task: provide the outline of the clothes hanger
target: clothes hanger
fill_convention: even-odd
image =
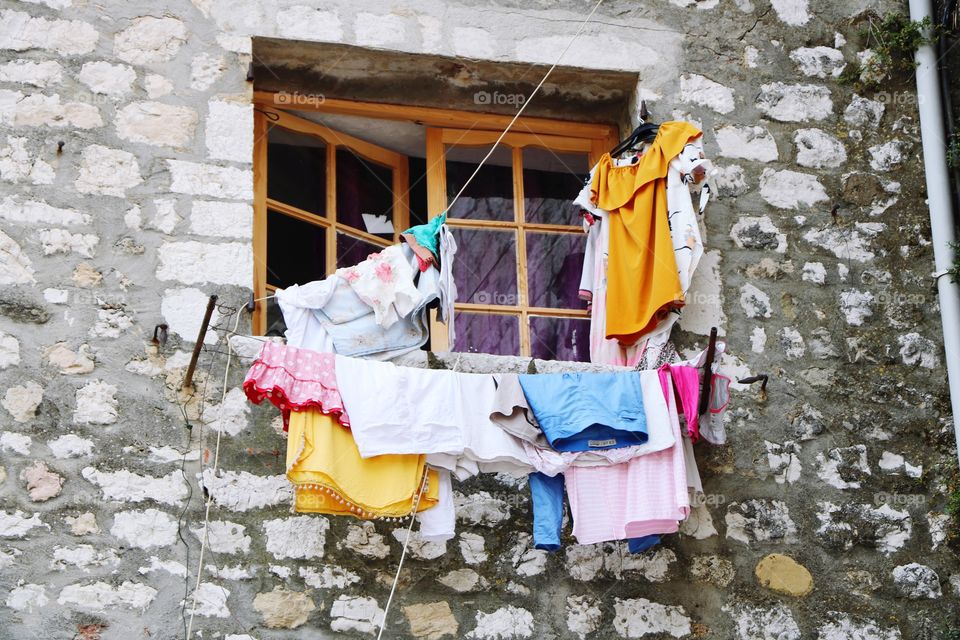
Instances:
[[[645,101],[641,101],[640,114],[640,120],[641,124],[633,130],[629,136],[618,144],[610,153],[611,156],[616,156],[642,143],[652,141],[656,136],[659,129],[659,124],[648,122],[649,114]]]
[[[659,129],[659,124],[649,123],[644,123],[634,129],[632,133],[615,147],[610,153],[611,156],[616,156],[642,143],[652,141],[656,136]]]

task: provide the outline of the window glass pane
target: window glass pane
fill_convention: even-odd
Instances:
[[[268,212],[267,229],[267,283],[282,288],[295,284],[302,284],[325,277],[325,239],[326,229],[310,224],[271,210]]]
[[[502,355],[519,355],[519,317],[510,315],[457,312],[455,316],[456,336],[454,350],[460,352],[472,352]]]
[[[511,151],[508,147],[498,146],[494,152],[470,183],[465,191],[449,210],[448,217],[455,218],[510,221],[515,219],[513,199],[513,181]],[[448,147],[446,151],[446,177],[448,202],[453,199],[476,169],[477,165],[489,151],[489,147]]]
[[[414,226],[427,223],[428,219],[427,192],[427,167],[425,158],[409,157],[409,194],[410,226]]]
[[[263,335],[267,336],[283,336],[286,329],[286,327],[280,307],[275,298],[269,298],[266,302],[267,306],[266,310],[267,314],[267,325]]]
[[[337,232],[337,269],[353,266],[363,261],[370,255],[381,251],[386,248],[341,232]]]
[[[585,308],[586,304],[578,296],[587,236],[582,233],[547,233],[527,232],[528,293],[530,306],[573,309]]]
[[[533,223],[541,223],[575,225],[579,223],[579,208],[571,203],[582,189],[589,174],[587,158],[586,154],[559,153],[540,148],[528,147],[523,149],[523,173],[525,221]]]
[[[536,358],[550,360],[579,361],[586,362],[590,360],[589,348],[590,338],[590,320],[585,318],[562,318],[529,316],[531,347],[531,355]]]
[[[289,131],[272,125],[268,134],[268,148],[267,187],[268,197],[293,206],[323,216],[326,210],[326,145],[321,139]]]
[[[393,210],[392,169],[369,161],[344,148],[338,148],[336,152],[336,164],[337,218],[339,222],[372,234],[392,239],[394,231],[393,226]]]
[[[451,228],[458,247],[453,270],[458,292],[457,302],[514,306],[518,304],[516,242],[516,235],[514,231],[494,231],[458,228]]]

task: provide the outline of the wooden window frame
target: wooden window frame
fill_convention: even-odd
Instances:
[[[517,235],[518,305],[510,306],[456,303],[456,309],[471,312],[498,313],[518,316],[520,325],[521,354],[530,354],[529,316],[585,318],[586,310],[544,308],[527,306],[527,277],[526,232],[565,233],[581,232],[578,226],[532,223],[524,221],[523,201],[522,156],[524,146],[537,146],[560,152],[585,152],[592,167],[620,138],[616,125],[585,123],[535,117],[520,117],[503,140],[513,149],[514,221],[496,221],[448,219],[450,227],[513,230]],[[511,116],[437,108],[329,99],[299,106],[292,110],[407,121],[426,126],[427,200],[428,216],[431,220],[446,210],[448,202],[444,156],[446,145],[480,146],[492,144],[511,121]],[[328,155],[338,145],[350,147],[365,157],[378,161],[374,153],[387,150],[293,115],[276,106],[283,103],[273,92],[255,91],[254,194],[254,291],[256,300],[270,293],[266,284],[267,209],[280,210],[266,196],[267,134],[271,123],[299,132],[335,140],[328,143]],[[448,351],[447,332],[433,314],[430,349],[434,351]],[[401,208],[409,221],[406,199],[408,177],[406,155],[404,159],[402,183],[394,170],[394,193],[403,195]],[[336,269],[335,241],[337,224],[334,216],[332,233],[328,232],[327,260],[328,275]],[[266,326],[266,304],[258,302],[253,318],[253,333],[262,334]],[[335,171],[328,170],[327,200],[334,200],[331,211],[335,211]],[[376,236],[366,237],[351,227],[351,235],[382,246],[390,243]],[[399,232],[406,228],[395,215],[395,241],[399,241]],[[282,213],[298,217],[304,212],[284,206]],[[331,236],[335,247],[329,247]]]
[[[254,285],[255,300],[276,292],[277,287],[267,283],[267,222],[270,210],[275,212],[325,230],[325,268],[327,277],[337,270],[337,244],[339,233],[383,248],[400,241],[400,232],[409,227],[408,181],[409,166],[407,156],[386,149],[278,109],[267,112],[255,111],[254,180]],[[325,145],[326,163],[326,200],[323,214],[308,211],[267,197],[267,152],[269,128],[274,127],[322,139]],[[336,155],[338,148],[345,148],[365,159],[392,169],[391,189],[394,235],[391,241],[339,221],[337,215],[337,193],[336,186],[337,166]],[[252,330],[255,335],[262,335],[267,325],[267,305],[258,302],[253,315]]]

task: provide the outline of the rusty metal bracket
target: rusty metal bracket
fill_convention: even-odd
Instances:
[[[704,364],[704,378],[701,387],[698,405],[698,415],[702,415],[706,413],[709,407],[710,396],[712,381],[712,367],[715,356],[718,331],[717,327],[712,327],[710,333],[708,347]]]
[[[766,388],[769,377],[766,373],[756,375],[736,380],[740,384],[752,384],[757,382],[761,382],[760,392],[759,396],[761,401],[766,400],[767,396]]]
[[[181,389],[192,388],[193,384],[193,378],[198,360],[215,306],[218,299],[217,295],[210,295],[205,313],[199,332],[198,336]]]

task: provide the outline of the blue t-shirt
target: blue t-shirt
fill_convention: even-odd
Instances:
[[[626,447],[646,443],[648,436],[639,372],[611,372],[607,373],[575,373],[520,375],[519,380],[525,396],[547,440],[554,449],[563,452],[573,452]]]

